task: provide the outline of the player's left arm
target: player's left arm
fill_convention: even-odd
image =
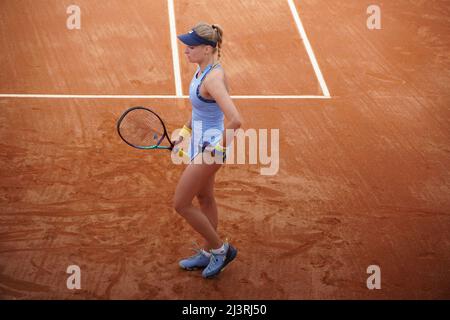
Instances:
[[[223,112],[227,121],[225,126],[225,130],[222,136],[222,146],[226,147],[232,141],[226,141],[226,130],[231,129],[236,130],[240,128],[242,124],[242,119],[240,114],[230,96],[225,83],[225,78],[222,70],[221,72],[215,72],[211,73],[204,83],[206,91],[212,96],[219,106]]]

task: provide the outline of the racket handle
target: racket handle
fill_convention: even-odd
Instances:
[[[184,152],[185,151],[181,148],[176,151],[176,152],[179,157],[183,157],[189,159],[190,159],[190,157],[188,153]]]
[[[180,149],[178,153],[179,156],[181,157],[185,157],[189,158],[189,156],[185,151],[184,153],[183,149]]]

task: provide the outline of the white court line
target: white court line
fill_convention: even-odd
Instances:
[[[174,5],[174,0],[168,0],[168,8],[170,28],[171,43],[172,51],[173,65],[175,82],[176,96],[179,97],[183,96],[182,89],[181,75],[179,61],[179,57],[177,39],[176,25]]]
[[[82,94],[0,94],[0,98],[26,98],[49,99],[187,99],[189,96],[183,95],[179,59],[175,15],[174,4],[174,0],[168,0],[168,8],[170,28],[174,72],[176,95],[108,95],[96,94],[92,95]],[[293,0],[287,0],[295,21],[314,69],[324,95],[323,96],[317,95],[240,95],[230,96],[234,99],[331,99],[330,94],[307,36],[295,6]]]
[[[231,96],[232,99],[331,99],[331,97],[330,96],[326,97],[327,96],[309,95],[237,95],[235,96]]]
[[[295,21],[302,40],[305,46],[307,52],[312,64],[323,93],[325,97],[330,98],[330,93],[320,69],[312,48],[304,28],[293,0],[288,0],[288,3]]]
[[[180,99],[180,98],[188,100],[189,96],[181,95],[84,95],[78,94],[74,95],[66,94],[0,94],[0,98],[27,98],[50,99]],[[304,95],[236,95],[230,97],[233,99],[330,99],[330,96]]]

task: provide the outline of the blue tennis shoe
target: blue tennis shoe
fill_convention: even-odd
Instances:
[[[237,249],[232,246],[231,244],[225,243],[223,248],[225,249],[223,253],[217,254],[211,252],[211,256],[209,262],[209,263],[203,271],[201,275],[205,278],[210,278],[214,277],[224,270],[229,263],[234,260],[237,254]]]
[[[179,263],[180,267],[183,269],[191,271],[192,270],[196,270],[201,268],[205,268],[210,262],[210,257],[206,256],[203,250],[199,249],[198,248],[197,253],[197,254],[186,259],[181,260]]]

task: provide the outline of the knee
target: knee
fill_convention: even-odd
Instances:
[[[176,212],[180,214],[182,214],[183,210],[183,206],[184,207],[180,202],[175,200],[173,203],[173,207]]]
[[[213,195],[205,195],[199,194],[201,195],[197,195],[197,197],[198,201],[201,206],[209,206],[213,205],[215,200]]]
[[[186,207],[189,205],[187,205],[183,202],[179,200],[175,199],[173,203],[173,207],[176,212],[182,216],[183,216],[186,211]]]

